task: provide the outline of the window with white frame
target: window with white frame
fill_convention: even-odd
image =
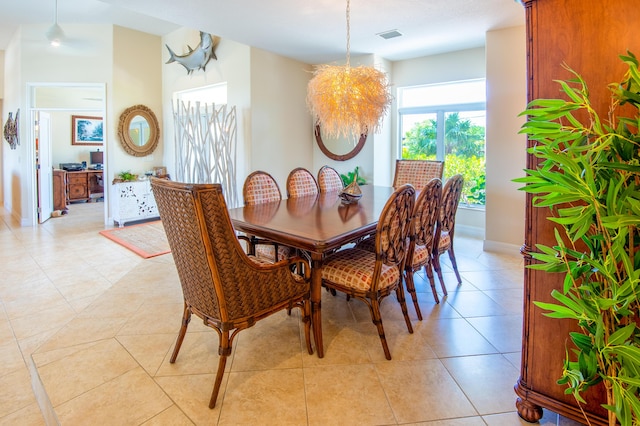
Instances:
[[[484,79],[469,80],[419,86],[398,88],[398,99],[400,159],[436,159],[445,162],[444,179],[459,173],[464,176],[465,182],[461,202],[471,206],[485,206],[485,134],[486,112],[486,88]]]

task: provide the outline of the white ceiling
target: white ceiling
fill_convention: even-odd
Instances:
[[[344,60],[346,49],[346,0],[75,0],[58,0],[58,21],[64,30],[64,23],[111,23],[162,36],[182,26],[208,32],[232,40],[312,64]],[[351,55],[374,54],[393,61],[483,46],[486,31],[524,25],[524,9],[518,0],[351,0]],[[54,22],[54,0],[0,0],[0,50],[5,49],[11,36],[20,24],[46,24]],[[385,40],[375,34],[396,29],[404,36]]]

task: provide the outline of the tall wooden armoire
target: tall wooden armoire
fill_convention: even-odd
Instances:
[[[554,80],[568,80],[573,76],[563,67],[564,63],[579,73],[587,83],[593,104],[600,116],[606,119],[610,104],[610,94],[607,84],[621,81],[627,67],[617,57],[630,51],[640,56],[640,9],[638,0],[521,0],[525,8],[526,17],[527,45],[528,99],[557,98],[561,96],[559,85]],[[566,348],[572,348],[568,333],[575,327],[574,322],[548,318],[542,315],[542,311],[533,305],[533,301],[555,302],[550,295],[552,289],[562,289],[562,275],[526,269],[524,276],[524,314],[521,376],[515,387],[518,398],[516,405],[520,416],[531,422],[539,421],[543,407],[580,422],[587,423],[573,396],[564,394],[565,387],[555,383],[561,376]],[[535,250],[536,244],[554,245],[553,226],[547,219],[549,210],[531,207],[531,196],[527,194],[524,252]],[[605,402],[604,388],[591,388],[587,395],[588,404],[583,407],[592,425],[606,425],[607,413],[600,405]],[[528,154],[526,168],[535,168],[538,160]],[[525,265],[533,261],[525,255]]]

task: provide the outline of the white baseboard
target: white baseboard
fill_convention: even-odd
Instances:
[[[483,251],[499,253],[508,254],[512,254],[519,255],[520,253],[521,246],[501,242],[497,241],[485,240],[483,242]]]
[[[484,228],[477,227],[465,225],[459,224],[461,223],[456,223],[455,228],[455,235],[462,235],[468,237],[480,239],[484,239],[485,235],[485,231]]]

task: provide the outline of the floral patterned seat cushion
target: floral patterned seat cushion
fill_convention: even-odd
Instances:
[[[442,231],[441,233],[439,242],[438,247],[438,252],[443,253],[448,250],[451,245],[451,240],[449,232],[445,231]]]
[[[322,270],[322,279],[347,287],[362,291],[366,291],[371,288],[374,269],[376,258],[375,253],[356,248],[352,248],[339,251],[329,256],[325,261]],[[400,278],[399,268],[396,266],[390,266],[383,264],[379,285],[379,290],[393,285],[399,282]]]
[[[426,246],[422,246],[416,245],[414,248],[412,263],[412,266],[414,269],[422,265],[426,264],[430,255],[429,250],[427,250]]]

